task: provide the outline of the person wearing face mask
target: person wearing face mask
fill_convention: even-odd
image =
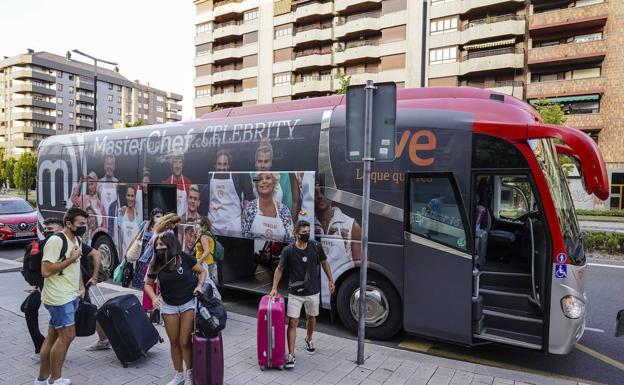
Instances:
[[[176,375],[167,385],[193,385],[192,369],[193,369],[191,336],[193,331],[196,302],[195,295],[204,293],[202,287],[206,280],[207,274],[201,263],[192,256],[180,251],[180,246],[173,232],[167,231],[157,236],[154,249],[154,257],[150,263],[145,286],[145,291],[150,297],[155,308],[159,308],[164,319],[165,328],[170,341],[171,356]],[[152,284],[157,278],[159,282],[161,293],[160,297],[153,291]],[[184,372],[184,363],[187,368]]]
[[[38,385],[52,384],[57,385],[66,385],[71,384],[71,380],[61,377],[61,373],[67,351],[75,336],[74,318],[79,302],[79,297],[84,297],[85,291],[81,273],[80,259],[82,254],[80,237],[86,233],[88,214],[82,209],[73,207],[68,210],[63,218],[64,228],[62,232],[50,236],[44,247],[41,268],[44,283],[41,298],[50,315],[48,334],[43,343],[40,354],[40,365],[39,374],[34,383]],[[62,255],[63,245],[66,241],[67,251]]]
[[[312,339],[319,310],[321,285],[320,272],[321,266],[327,277],[329,293],[333,293],[335,289],[331,269],[324,251],[320,244],[310,238],[310,223],[305,220],[299,220],[295,226],[296,241],[290,244],[283,249],[278,266],[275,271],[272,288],[269,294],[273,298],[277,293],[277,288],[285,269],[289,274],[289,292],[287,308],[288,326],[287,332],[288,348],[289,352],[286,360],[285,367],[291,370],[296,365],[295,354],[296,331],[302,306],[305,307],[307,332],[305,340],[305,348],[308,353],[312,354],[316,352]]]

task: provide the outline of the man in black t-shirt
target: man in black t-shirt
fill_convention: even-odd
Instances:
[[[289,271],[289,291],[287,313],[289,319],[287,336],[289,353],[285,364],[286,368],[294,368],[296,360],[294,355],[296,336],[296,331],[302,306],[305,307],[307,322],[307,335],[305,339],[306,349],[309,353],[314,353],[315,349],[311,339],[319,312],[321,283],[320,276],[321,265],[328,279],[330,293],[333,293],[335,288],[329,263],[321,245],[314,241],[309,241],[310,235],[310,223],[304,220],[299,220],[295,226],[295,235],[296,241],[285,247],[281,254],[279,264],[275,272],[272,289],[269,295],[273,297],[277,292],[277,287],[281,279],[284,269]]]

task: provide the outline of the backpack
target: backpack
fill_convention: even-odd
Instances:
[[[42,275],[41,268],[44,247],[47,241],[50,237],[40,240],[34,241],[26,246],[23,262],[22,274],[27,283],[33,286],[42,287],[44,279]],[[61,257],[59,261],[65,260],[66,256],[65,256],[68,246],[67,241],[64,235],[60,237],[59,232],[59,237],[62,240]],[[62,271],[58,273],[62,275]]]
[[[211,237],[214,243],[214,249],[212,250],[213,258],[215,261],[223,261],[224,259],[224,248],[220,242],[219,242],[217,237],[210,232],[206,231],[201,233],[196,242],[196,245],[201,242],[201,237],[204,235]]]

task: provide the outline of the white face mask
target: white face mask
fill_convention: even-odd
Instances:
[[[154,223],[159,223],[161,221],[162,217],[154,217]]]

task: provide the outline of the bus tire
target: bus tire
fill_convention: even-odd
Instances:
[[[367,338],[379,340],[386,340],[392,337],[399,332],[402,326],[402,306],[400,297],[394,287],[384,278],[380,274],[373,272],[369,272],[367,281],[368,289],[374,291],[370,294],[375,294],[375,300],[372,301],[369,309],[376,309],[375,318],[367,321],[375,325],[367,325],[365,332]],[[357,311],[359,300],[359,272],[356,271],[351,274],[340,284],[336,298],[336,308],[343,325],[356,334],[358,329],[358,311]]]
[[[108,276],[111,277],[114,270],[118,264],[118,258],[116,248],[113,242],[107,235],[102,235],[96,239],[92,247],[98,251],[101,256],[102,267],[108,271]]]

